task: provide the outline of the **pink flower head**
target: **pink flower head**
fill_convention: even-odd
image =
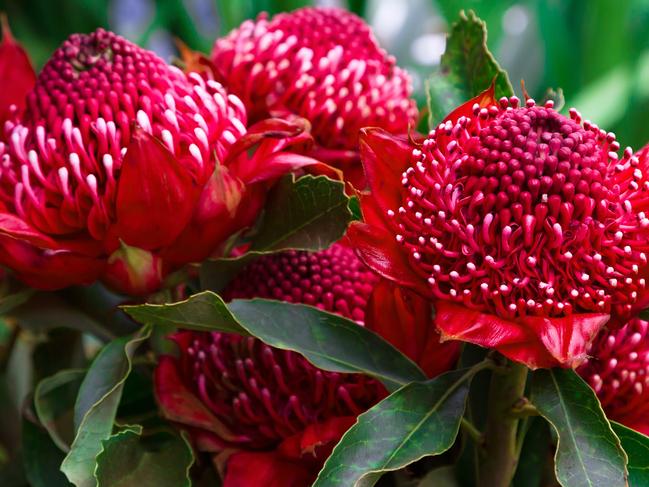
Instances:
[[[551,102],[539,107],[530,99],[521,107],[517,98],[493,100],[493,88],[457,109],[418,146],[374,129],[365,130],[361,140],[364,165],[373,194],[363,199],[365,222],[353,224],[349,235],[363,261],[385,277],[416,290],[436,303],[437,324],[445,337],[495,348],[507,356],[531,367],[576,366],[585,359],[588,345],[606,322],[621,323],[646,301],[647,199],[644,164],[627,148],[619,158],[616,137],[582,118],[573,108],[568,118],[553,110]]]
[[[223,294],[226,300],[257,297],[312,305],[324,310],[336,313],[363,324],[367,302],[379,278],[356,257],[351,248],[338,242],[328,249],[317,253],[311,253],[300,251],[289,251],[264,257],[248,265],[246,269],[233,280]]]
[[[590,384],[597,394],[608,417],[642,433],[649,434],[649,322],[639,319],[634,319],[618,330],[607,330],[602,332],[593,343],[589,351],[590,356],[578,370],[579,374]]]
[[[136,295],[156,291],[167,274],[185,264],[207,258],[229,235],[253,222],[263,201],[262,181],[306,162],[304,158],[283,159],[275,153],[292,142],[303,142],[304,136],[286,121],[267,121],[246,131],[246,110],[238,98],[228,94],[218,82],[206,81],[196,74],[186,75],[155,55],[110,32],[100,29],[89,35],[74,34],[51,56],[28,95],[25,111],[17,122],[7,122],[0,144],[0,262],[14,269],[20,278],[36,288],[53,289],[102,279],[118,290]],[[251,142],[262,140],[257,157],[249,159],[244,152]],[[260,135],[272,124],[276,139],[266,140]],[[281,137],[277,125],[288,135]]]
[[[275,113],[289,112],[309,119],[317,146],[315,153],[319,159],[346,170],[356,168],[352,164],[357,162],[358,137],[360,129],[367,126],[380,127],[394,133],[406,133],[417,121],[416,103],[411,99],[412,89],[409,74],[395,65],[395,59],[380,47],[369,26],[358,17],[342,9],[306,7],[290,13],[279,14],[270,19],[263,15],[255,21],[246,21],[227,36],[216,41],[212,53],[212,60],[219,80],[242,99],[253,120]]]
[[[180,351],[178,358],[162,356],[155,377],[157,397],[164,415],[189,431],[198,449],[221,454],[217,459],[220,466],[225,468],[225,487],[268,485],[306,487],[310,485],[334,445],[360,414],[384,396],[385,389],[374,380],[359,374],[339,374],[318,369],[297,353],[272,348],[253,338],[224,333],[180,332],[173,337]],[[430,309],[425,307],[421,316],[412,317],[417,308],[403,303],[384,291],[374,298],[378,278],[361,263],[349,247],[336,243],[330,249],[317,253],[291,251],[261,258],[244,269],[229,285],[223,294],[228,299],[260,297],[313,305],[356,321],[362,326],[368,306],[378,309],[380,299],[388,318],[378,328],[378,333],[387,330],[389,335],[415,337],[421,341],[406,351],[414,360],[420,357],[424,348],[431,354],[423,361],[434,374],[447,370],[457,357],[457,350],[448,346],[440,349],[438,336],[428,337]],[[426,325],[421,332],[409,329],[423,321]],[[392,329],[388,331],[387,320],[401,317],[402,323],[390,322]],[[260,468],[248,468],[252,463]]]
[[[160,405],[166,417],[188,428],[199,449],[216,452],[232,449],[239,452],[228,459],[224,487],[263,485],[275,485],[310,485],[331,448],[358,415],[383,397],[385,391],[378,382],[360,374],[339,374],[318,369],[297,353],[274,349],[255,339],[224,333],[180,332],[174,338],[180,350],[180,358],[162,357],[156,373],[156,389]],[[346,247],[336,245],[329,250],[316,254],[294,251],[262,258],[247,267],[229,286],[223,294],[228,298],[273,298],[308,304],[360,321],[376,278]],[[243,459],[270,466],[266,469],[237,468]]]

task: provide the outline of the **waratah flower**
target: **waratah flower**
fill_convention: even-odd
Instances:
[[[7,123],[0,144],[0,262],[12,268],[24,282],[38,288],[53,289],[102,279],[120,291],[139,295],[157,290],[165,276],[185,264],[206,258],[230,235],[253,222],[263,201],[265,181],[310,161],[304,157],[277,151],[307,138],[301,128],[286,121],[263,121],[246,131],[246,113],[242,103],[219,84],[167,65],[162,59],[112,33],[100,29],[89,35],[74,34],[48,60],[26,100],[26,107],[19,121]],[[253,142],[262,143],[250,158],[246,151]]]
[[[296,353],[272,348],[253,338],[224,333],[180,332],[173,337],[179,348],[179,357],[162,356],[155,374],[156,392],[163,414],[189,432],[198,449],[219,454],[216,461],[225,471],[225,487],[268,486],[309,486],[334,445],[359,414],[383,397],[386,391],[375,380],[359,374],[342,374],[320,370]],[[293,251],[261,258],[246,268],[231,282],[223,293],[226,299],[260,297],[309,304],[363,323],[366,308],[377,279],[356,257],[350,248],[337,243],[328,250],[314,254]],[[423,333],[406,332],[424,342],[432,338],[438,347],[427,346],[433,357],[427,357],[430,371],[441,372],[457,357],[456,349],[439,348],[439,338],[424,335],[430,327],[427,322]],[[416,323],[405,312],[398,315],[405,320],[401,323],[391,322],[392,326],[407,328]],[[388,294],[384,294],[386,308],[395,309]],[[436,356],[442,365],[433,363]]]
[[[619,330],[607,330],[598,335],[590,349],[588,359],[578,370],[579,374],[590,384],[597,394],[608,417],[642,433],[649,434],[649,322],[639,319],[634,319]]]
[[[362,198],[365,223],[354,223],[349,235],[363,261],[385,277],[417,291],[435,302],[437,325],[445,337],[495,348],[505,355],[531,367],[576,366],[585,358],[588,345],[605,323],[622,323],[646,302],[647,232],[647,184],[640,160],[627,148],[619,158],[616,137],[585,120],[573,108],[568,119],[554,110],[551,102],[539,107],[530,99],[521,107],[517,98],[494,100],[493,88],[458,108],[418,146],[377,129],[366,129],[362,136],[362,158],[373,195]]]
[[[0,14],[0,22],[3,37],[0,46],[0,84],[3,88],[0,92],[0,130],[4,125],[5,121],[16,116],[19,111],[23,109],[26,95],[35,83],[36,75],[27,54],[21,46],[16,42],[11,33],[7,19],[4,14]]]
[[[248,109],[252,121],[271,114],[287,112],[309,119],[317,145],[315,153],[319,159],[346,170],[361,170],[358,161],[358,137],[360,129],[367,126],[380,127],[394,133],[404,133],[417,122],[417,107],[411,96],[412,90],[409,74],[395,65],[395,59],[380,47],[370,27],[358,17],[342,9],[306,7],[290,13],[279,14],[270,19],[263,14],[255,21],[248,20],[227,36],[216,41],[212,53],[212,59],[218,80],[240,97]]]

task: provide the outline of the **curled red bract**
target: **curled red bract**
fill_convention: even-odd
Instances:
[[[0,85],[2,89],[0,93],[0,128],[4,126],[5,122],[14,118],[24,109],[27,95],[34,85],[36,76],[29,57],[23,48],[12,36],[7,18],[4,14],[0,13],[0,25],[2,29],[2,42],[0,42]]]

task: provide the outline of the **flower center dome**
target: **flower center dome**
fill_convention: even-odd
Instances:
[[[385,393],[383,386],[375,380],[360,374],[341,374],[318,369],[297,353],[273,348],[254,338],[219,332],[206,333],[184,332],[175,337],[181,352],[179,361],[181,373],[185,380],[218,418],[226,423],[238,436],[241,443],[253,448],[267,448],[315,423],[321,423],[331,418],[358,415],[378,401]],[[262,257],[244,269],[222,294],[227,299],[261,297],[313,305],[325,310],[362,322],[367,301],[377,278],[365,268],[348,247],[336,243],[330,249],[316,253],[293,251]]]
[[[409,75],[395,64],[395,58],[380,47],[370,27],[359,17],[341,9],[307,7],[288,13],[279,14],[270,19],[264,16],[254,21],[247,21],[225,37],[217,40],[211,54],[220,79],[229,89],[243,100],[253,120],[277,111],[288,111],[308,119],[312,125],[312,133],[320,146],[331,149],[357,150],[359,129],[368,126],[378,126],[394,133],[406,133],[409,127],[416,124],[417,110],[415,102],[411,99],[412,87]]]
[[[551,103],[539,107],[530,99],[524,107],[518,107],[518,99],[513,98],[488,107],[474,106],[472,115],[447,121],[431,132],[420,149],[413,150],[411,166],[403,173],[402,206],[387,211],[398,241],[407,247],[413,267],[427,280],[433,297],[453,301],[509,319],[527,315],[542,316],[563,316],[575,312],[627,314],[646,283],[639,270],[646,264],[645,245],[648,220],[633,202],[639,199],[639,186],[646,186],[636,158],[628,148],[620,160],[614,134],[604,132],[571,109],[570,119],[556,112]]]

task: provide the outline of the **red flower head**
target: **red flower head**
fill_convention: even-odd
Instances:
[[[579,374],[590,384],[597,394],[608,417],[642,433],[649,434],[649,322],[638,319],[633,319],[621,329],[602,332],[595,340],[589,352],[591,356],[578,370]]]
[[[0,85],[2,89],[0,93],[0,131],[6,121],[13,118],[24,108],[26,95],[32,88],[35,82],[36,76],[28,56],[22,47],[16,42],[11,33],[6,16],[0,12],[0,22],[3,37],[0,46]]]
[[[7,123],[0,144],[0,262],[14,269],[23,280],[34,287],[52,289],[102,278],[118,290],[133,294],[149,293],[159,288],[165,275],[187,263],[204,259],[234,232],[252,223],[262,202],[261,181],[307,162],[306,158],[275,153],[289,143],[301,141],[305,135],[285,121],[265,121],[246,132],[246,112],[239,99],[225,91],[221,85],[194,74],[186,75],[151,53],[114,34],[100,29],[89,35],[73,34],[50,58],[27,97],[27,104],[20,121]],[[277,139],[263,141],[252,159],[246,158],[245,149],[272,128]],[[287,138],[279,138],[283,130]]]
[[[411,96],[412,90],[409,74],[395,65],[395,59],[379,46],[369,26],[359,17],[340,9],[307,7],[288,13],[279,14],[270,19],[263,15],[255,21],[247,21],[227,36],[216,41],[212,53],[212,59],[218,79],[243,100],[253,120],[274,113],[287,111],[308,119],[318,146],[315,153],[319,159],[344,169],[358,162],[358,135],[361,128],[368,126],[381,127],[393,133],[405,133],[417,120],[417,107]]]
[[[188,430],[199,450],[222,453],[218,459],[221,466],[225,465],[225,487],[268,486],[309,486],[332,448],[358,415],[384,396],[385,390],[378,382],[362,375],[333,373],[318,369],[297,353],[274,349],[253,338],[224,333],[179,332],[174,338],[179,347],[179,358],[162,356],[155,377],[158,400],[165,416]],[[243,270],[226,289],[224,295],[227,299],[260,297],[314,305],[362,323],[370,296],[378,278],[363,266],[349,247],[337,244],[328,250],[313,254],[293,251],[261,258]],[[434,356],[448,351],[456,359],[455,349],[436,349],[430,344],[429,349]],[[440,356],[440,362],[449,363],[448,355]],[[436,364],[432,368],[440,373],[443,366]],[[236,452],[226,460],[227,454]]]
[[[647,241],[646,182],[639,160],[628,148],[620,159],[615,136],[586,121],[573,109],[568,118],[553,110],[551,102],[539,107],[531,99],[521,108],[516,97],[495,102],[492,88],[456,110],[418,146],[373,129],[366,129],[361,139],[363,162],[373,194],[362,199],[365,223],[354,223],[349,235],[363,261],[387,278],[416,290],[436,303],[437,324],[444,336],[498,349],[501,353],[530,367],[577,366],[585,357],[589,343],[606,322],[621,323],[646,300],[645,282]]]

